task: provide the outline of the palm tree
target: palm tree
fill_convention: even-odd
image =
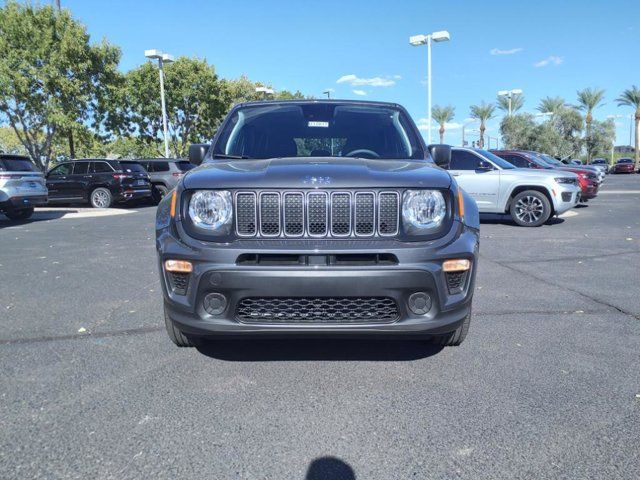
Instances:
[[[591,162],[592,153],[591,130],[591,126],[593,119],[592,111],[600,105],[604,97],[604,90],[587,88],[577,92],[578,100],[578,109],[586,113],[585,119],[586,125],[586,134],[585,136],[587,148],[587,165]]]
[[[621,96],[616,99],[618,106],[629,106],[635,108],[635,159],[636,169],[640,168],[640,94],[640,90],[637,86],[633,85],[630,89],[626,89]]]
[[[519,93],[511,95],[511,113],[514,113],[521,109],[524,105],[524,95]],[[508,96],[504,95],[497,95],[497,107],[501,110],[507,113],[509,112],[509,100]]]
[[[484,147],[484,133],[486,129],[486,122],[494,117],[495,107],[493,104],[488,104],[483,101],[480,105],[472,105],[470,108],[470,114],[471,118],[476,119],[480,121],[480,129],[479,147],[482,148]]]
[[[554,114],[557,113],[565,107],[565,100],[560,97],[544,97],[540,102],[536,109],[542,113],[550,113]]]
[[[442,107],[438,106],[434,106],[432,114],[433,119],[440,125],[439,133],[440,137],[440,144],[444,143],[445,124],[453,120],[455,113],[455,108],[449,105]]]

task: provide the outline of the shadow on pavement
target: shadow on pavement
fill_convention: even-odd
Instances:
[[[354,470],[350,465],[336,457],[327,456],[318,458],[312,461],[308,468],[305,478],[305,480],[355,480],[356,478]]]
[[[264,361],[408,361],[423,359],[439,353],[444,347],[432,344],[425,340],[406,340],[399,339],[385,340],[333,339],[328,338],[309,339],[292,338],[288,339],[227,339],[206,341],[201,345],[197,347],[199,352],[209,357],[221,360],[241,362]]]
[[[480,214],[480,222],[484,224],[500,224],[507,225],[519,228],[523,228],[514,223],[509,214]],[[553,216],[543,225],[553,225],[565,223],[565,219]]]
[[[52,210],[40,211],[36,209],[32,217],[28,219],[17,221],[11,220],[0,213],[0,228],[19,225],[25,225],[38,222],[61,218],[70,213],[77,213],[78,211],[74,209],[61,209],[53,211]]]

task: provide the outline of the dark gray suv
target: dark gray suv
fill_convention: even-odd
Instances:
[[[141,159],[137,161],[147,170],[150,177],[152,185],[152,191],[153,199],[158,202],[172,189],[176,186],[180,178],[188,171],[196,166],[183,159],[159,158],[157,159]]]
[[[460,345],[469,328],[479,245],[479,219],[476,204],[440,166],[450,161],[450,147],[441,144],[428,148],[407,112],[397,104],[329,100],[248,103],[233,107],[210,145],[191,145],[190,161],[201,166],[184,174],[174,191],[159,203],[156,220],[156,240],[168,335],[179,346],[191,346],[203,340],[245,335],[399,335],[435,338],[443,345]]]

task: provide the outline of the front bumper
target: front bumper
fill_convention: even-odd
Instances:
[[[477,266],[478,232],[455,222],[455,227],[443,239],[417,244],[400,243],[394,240],[320,241],[238,241],[233,245],[220,245],[216,247],[189,239],[188,246],[167,231],[157,237],[158,256],[165,306],[169,316],[179,329],[189,334],[202,336],[255,334],[260,335],[429,335],[454,331],[470,312]],[[387,322],[325,322],[301,323],[245,321],[238,318],[237,307],[242,298],[297,298],[344,298],[381,297],[393,299],[399,313],[395,320]],[[398,265],[360,267],[314,266],[245,267],[235,264],[240,255],[257,251],[263,252],[327,255],[345,253],[387,253],[397,256]],[[462,290],[451,295],[441,263],[450,258],[465,258],[471,260],[472,265]],[[176,294],[163,267],[166,259],[190,260],[193,265],[185,295]],[[417,292],[426,292],[431,298],[431,309],[424,314],[413,314],[408,305],[409,296]],[[204,297],[211,293],[223,294],[227,301],[226,310],[213,316],[204,309]]]
[[[580,202],[581,196],[581,190],[579,186],[575,185],[570,185],[558,184],[553,190],[553,201],[554,211],[557,216],[569,210],[574,207]]]

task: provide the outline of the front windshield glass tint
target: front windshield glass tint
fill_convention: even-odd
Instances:
[[[515,168],[512,164],[492,153],[488,151],[479,149],[478,148],[477,152],[498,166],[503,169],[513,169]]]
[[[425,155],[412,122],[402,111],[391,106],[330,103],[309,103],[305,104],[277,104],[251,105],[237,109],[223,128],[213,150],[214,157],[222,158],[226,156],[259,159],[285,157],[352,157],[390,159],[424,159]]]

